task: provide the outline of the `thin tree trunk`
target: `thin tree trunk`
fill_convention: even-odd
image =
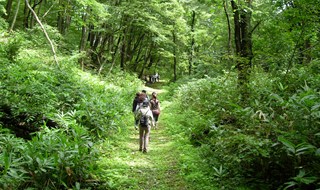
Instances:
[[[194,33],[195,20],[196,14],[194,10],[192,12],[191,30],[191,42],[190,47],[189,62],[189,75],[191,75],[193,66],[194,49],[195,42]]]
[[[135,55],[138,48],[141,47],[140,45],[142,42],[144,38],[145,34],[144,32],[143,35],[142,33],[140,37],[138,37],[138,38],[134,45],[134,46],[130,52],[129,58],[128,59],[130,62],[131,63],[134,56]]]
[[[120,66],[121,70],[124,70],[126,59],[126,35],[125,32],[122,40],[122,42],[120,56],[121,56],[120,59]]]
[[[173,67],[174,74],[173,72],[174,75],[173,80],[174,81],[178,80],[177,79],[177,57],[176,53],[177,55],[176,50],[176,36],[175,31],[172,31],[173,38],[173,42],[174,46],[173,49],[173,56],[174,54],[173,59],[173,64],[174,62]]]
[[[29,0],[25,0],[26,4],[30,10],[33,14],[38,23],[43,31],[47,39],[48,40],[51,47],[51,48],[54,58],[56,65],[59,66],[58,59],[57,61],[56,53],[54,47],[54,46],[46,31],[44,27],[39,19],[37,15],[30,5],[28,1]]]
[[[87,36],[87,28],[85,24],[83,24],[82,29],[82,34],[80,42],[79,51],[80,52],[81,52],[85,51]],[[82,56],[79,60],[80,65],[83,71],[84,67],[84,59]],[[83,22],[86,23],[87,17],[87,13],[84,13],[84,15],[82,17]],[[90,7],[86,8],[89,9],[89,8]]]
[[[121,37],[122,39],[121,34],[118,38],[118,41],[116,47],[114,49],[114,53],[112,55],[112,62],[111,66],[109,70],[109,73],[107,74],[110,74],[114,66],[116,59],[116,55],[121,41]]]
[[[225,0],[223,3],[224,11],[226,16],[228,29],[228,53],[231,54],[232,52],[232,45],[231,32],[231,28],[229,16],[227,10],[227,4]]]
[[[58,30],[60,33],[61,35],[63,30],[63,28],[62,30],[63,24],[63,16],[60,10],[58,12],[57,22],[57,26]],[[61,6],[63,6],[62,1],[63,0],[59,0],[59,6],[63,7]]]
[[[33,19],[34,14],[36,14],[34,10],[35,10],[36,6],[40,4],[43,1],[41,0],[37,3],[36,0],[35,1],[33,6],[31,7],[29,3],[29,0],[24,1],[26,2],[27,11],[26,15],[27,14],[25,18],[25,27],[28,28],[33,28],[34,24],[34,19],[33,21],[34,17]],[[30,25],[29,22],[29,18],[30,20]],[[29,8],[29,12],[28,10]]]
[[[5,10],[6,8],[6,14],[3,15],[3,18],[7,20],[7,22],[10,17],[11,13],[11,12],[13,1],[12,0],[8,0],[6,6]]]
[[[146,52],[144,56],[144,63],[139,75],[139,79],[140,77],[141,79],[144,74],[144,71],[148,63],[148,61],[150,61],[151,54],[152,50],[152,46],[151,44],[149,49],[147,48],[146,47]]]
[[[19,11],[20,5],[20,0],[18,0],[17,6],[13,20],[11,24],[11,26],[9,30],[10,33],[13,29],[16,21],[16,19]]]
[[[143,45],[142,43],[139,47],[138,54],[137,52],[136,58],[134,62],[134,70],[136,73],[138,65],[140,58],[140,56],[142,52],[142,45]]]
[[[235,37],[235,41],[236,53],[238,57],[241,51],[241,40],[240,33],[241,35],[240,28],[240,19],[238,7],[234,1],[232,0],[231,3],[233,9],[234,15],[234,28],[235,32],[234,33]]]

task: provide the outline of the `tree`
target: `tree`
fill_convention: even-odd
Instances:
[[[238,5],[235,1],[231,0],[231,4],[234,14],[234,29],[235,43],[236,51],[237,63],[236,67],[238,71],[238,83],[240,91],[242,101],[245,101],[248,96],[248,92],[247,85],[249,79],[250,69],[252,65],[252,60],[253,56],[252,49],[252,33],[253,31],[251,27],[251,17],[252,11],[251,13],[252,1],[250,0],[246,0],[245,5]]]

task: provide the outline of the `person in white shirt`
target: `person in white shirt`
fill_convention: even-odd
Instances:
[[[150,135],[151,126],[154,127],[154,120],[152,112],[150,109],[149,101],[145,100],[139,110],[137,114],[137,118],[139,118],[139,151],[146,153],[148,152],[149,134]]]

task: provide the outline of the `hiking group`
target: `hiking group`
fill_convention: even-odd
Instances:
[[[139,127],[139,151],[146,153],[148,152],[148,147],[149,139],[151,128],[157,129],[158,127],[158,120],[160,113],[160,103],[157,97],[157,93],[153,91],[151,98],[148,97],[146,90],[142,90],[142,92],[137,92],[135,97],[133,101],[133,106],[132,111],[134,114],[135,123],[135,127],[136,131]]]

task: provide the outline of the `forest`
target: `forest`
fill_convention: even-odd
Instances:
[[[0,0],[0,190],[37,189],[57,190],[64,189],[107,189],[202,190],[320,190],[320,0],[89,0]],[[138,137],[133,125],[132,102],[135,94],[143,89],[158,92],[162,108],[158,130],[151,131],[150,154],[137,153]],[[160,81],[150,81],[149,76],[160,74]]]

